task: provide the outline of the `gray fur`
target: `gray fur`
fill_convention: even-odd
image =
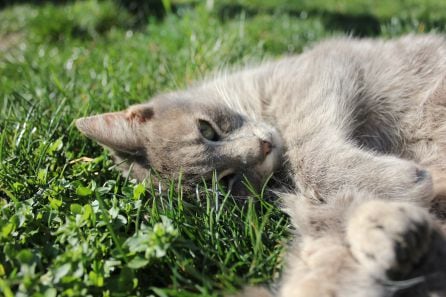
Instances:
[[[130,107],[127,111],[80,119],[76,123],[79,129],[89,137],[110,148],[117,157],[136,161],[132,175],[140,179],[146,177],[150,165],[165,177],[174,177],[181,169],[192,184],[202,177],[209,178],[213,170],[246,175],[258,188],[270,173],[286,162],[296,194],[283,196],[285,207],[298,231],[298,238],[291,248],[279,296],[387,296],[389,290],[383,283],[392,280],[389,271],[397,271],[402,278],[434,271],[446,272],[446,264],[439,260],[422,266],[419,261],[446,254],[441,228],[425,209],[435,205],[435,212],[441,214],[445,196],[446,156],[446,40],[438,35],[408,36],[388,41],[367,39],[337,38],[325,41],[298,56],[289,57],[232,73],[222,73],[185,90],[158,96],[146,104]],[[197,119],[210,121],[222,135],[221,140],[215,143],[203,140],[197,129]],[[426,296],[437,289],[427,281],[423,286],[414,286],[402,296]],[[398,262],[395,246],[404,245],[409,256],[407,263]],[[388,246],[383,249],[376,243],[360,240],[362,232],[378,238]],[[405,238],[422,238],[426,244],[410,245],[400,239]],[[266,140],[272,144],[272,152],[265,156],[261,143]],[[365,217],[384,227],[385,232],[379,234]],[[381,216],[375,213],[384,208]]]

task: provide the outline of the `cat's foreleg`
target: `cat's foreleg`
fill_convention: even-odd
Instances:
[[[422,167],[412,161],[404,160],[394,156],[378,154],[358,147],[348,140],[328,129],[327,131],[316,134],[301,141],[297,141],[288,148],[287,156],[294,174],[295,185],[305,196],[317,200],[326,201],[336,197],[336,193],[346,188],[373,193],[379,198],[415,202],[423,206],[428,206],[434,196],[433,181],[430,173]]]
[[[375,193],[377,197],[422,202],[427,206],[433,197],[432,180],[430,173],[414,162],[377,152],[380,148],[366,147],[367,143],[359,138],[384,138],[369,143],[384,142],[396,152],[404,140],[402,129],[398,127],[399,115],[405,112],[393,101],[386,102],[386,97],[377,102],[378,91],[367,88],[372,78],[366,76],[363,61],[349,49],[342,47],[334,51],[324,46],[317,50],[305,54],[295,62],[300,74],[296,74],[292,83],[282,87],[283,82],[277,78],[272,80],[276,86],[271,94],[281,99],[274,100],[281,102],[287,98],[286,104],[282,104],[278,108],[277,125],[286,143],[286,157],[289,163],[297,188],[308,193],[317,200],[328,200],[341,190],[347,188]],[[292,113],[292,118],[281,115]],[[282,65],[282,69],[289,69],[289,66]]]

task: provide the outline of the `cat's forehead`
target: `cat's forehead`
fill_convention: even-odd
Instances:
[[[244,117],[231,109],[226,105],[214,100],[195,100],[192,98],[178,96],[176,97],[163,97],[157,98],[153,101],[155,112],[161,118],[187,119],[194,120],[200,119],[212,121],[221,126],[222,129],[228,129],[240,127],[244,121]]]

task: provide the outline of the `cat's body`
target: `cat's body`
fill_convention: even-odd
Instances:
[[[261,119],[277,128],[285,142],[285,153],[299,190],[307,188],[321,199],[326,199],[345,185],[351,189],[353,185],[372,191],[382,197],[414,197],[415,192],[423,198],[430,195],[427,184],[415,185],[416,169],[410,164],[388,156],[393,155],[439,171],[444,171],[446,167],[444,141],[446,133],[444,121],[446,90],[441,89],[446,85],[446,49],[443,39],[427,37],[407,38],[391,42],[364,40],[338,39],[327,41],[300,56],[287,58],[207,83],[202,88],[206,90],[216,85],[222,97],[246,104],[239,111]],[[394,180],[395,174],[399,180]]]
[[[377,279],[387,279],[387,271],[396,270],[405,276],[421,273],[419,260],[431,250],[445,254],[440,234],[434,246],[405,244],[404,235],[423,232],[418,239],[426,240],[439,233],[432,218],[419,206],[429,207],[443,197],[446,170],[446,40],[436,35],[423,36],[409,36],[392,41],[341,39],[329,40],[302,54],[233,73],[220,75],[184,91],[161,95],[146,104],[135,106],[124,112],[112,113],[78,120],[77,125],[81,131],[111,149],[117,157],[135,161],[133,176],[144,178],[150,163],[162,175],[174,177],[181,168],[192,183],[202,176],[209,178],[214,169],[222,176],[231,176],[230,183],[234,191],[241,191],[240,175],[245,175],[257,188],[284,160],[297,194],[284,198],[286,207],[301,237],[292,249],[289,263],[279,295],[291,296],[385,296],[387,291]],[[384,253],[370,256],[380,246],[375,243],[358,243],[361,232],[375,234],[377,225],[384,232],[379,242],[389,242]],[[401,271],[394,247],[400,240],[408,257],[408,265]],[[389,200],[389,211],[380,216],[373,213],[378,207],[370,198]],[[312,255],[324,252],[331,244],[333,249],[310,264]],[[400,220],[392,220],[401,209],[406,210]],[[423,271],[446,269],[444,264],[439,268],[431,265]],[[340,222],[327,227],[326,222],[333,219]],[[328,286],[316,286],[326,278]],[[360,220],[364,217],[373,217],[373,222]],[[414,232],[411,226],[426,226]],[[379,261],[380,256],[388,258],[384,264]],[[360,295],[366,288],[369,295]],[[414,289],[408,293],[418,296]]]

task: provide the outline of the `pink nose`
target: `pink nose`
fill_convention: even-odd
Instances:
[[[261,149],[264,156],[265,158],[272,150],[272,145],[269,141],[261,140]]]

